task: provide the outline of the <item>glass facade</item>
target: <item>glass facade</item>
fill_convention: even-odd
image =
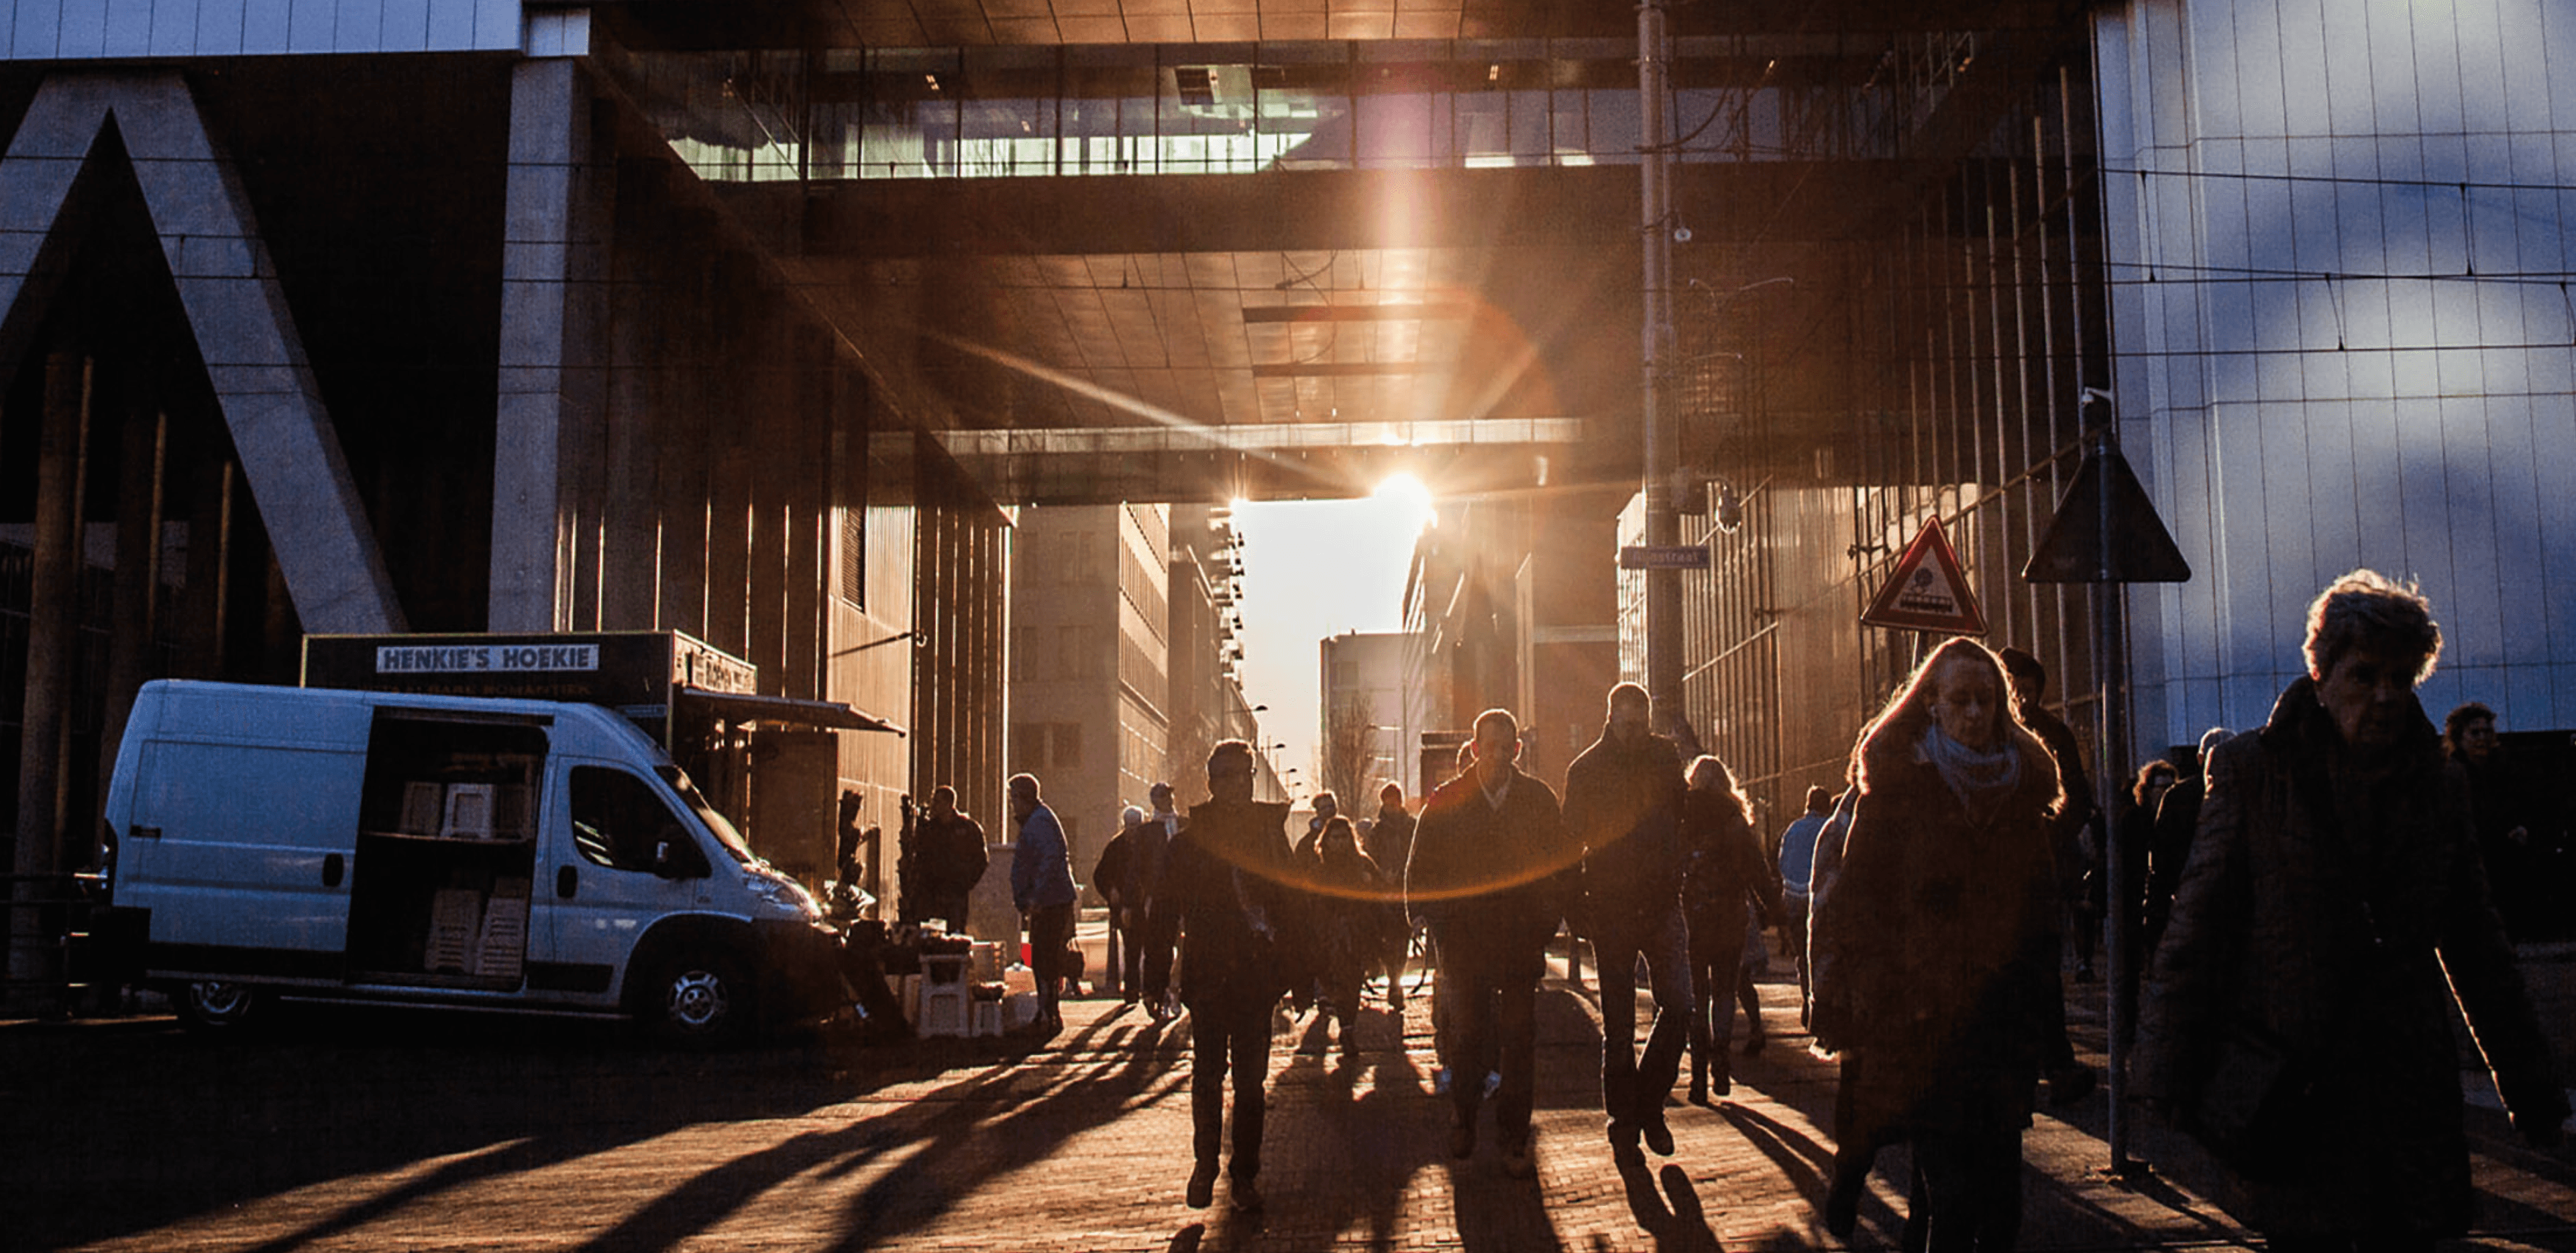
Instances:
[[[1409,169],[1636,164],[1642,137],[1633,42],[1614,40],[1408,41],[657,53],[604,48],[600,60],[652,117],[683,159],[709,181],[741,181],[1252,173],[1273,169]],[[1831,57],[1771,55],[1733,39],[1677,40],[1672,113],[1679,159],[1697,162],[1896,158],[1974,50],[1974,37],[1940,32],[1891,43],[1861,79],[1820,67],[1850,65],[1845,49]]]

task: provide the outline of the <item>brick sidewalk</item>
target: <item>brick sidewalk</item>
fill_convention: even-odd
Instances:
[[[1502,1176],[1488,1116],[1475,1159],[1452,1163],[1445,1154],[1446,1101],[1431,1095],[1427,998],[1413,1000],[1401,1022],[1379,1009],[1366,1016],[1357,1064],[1327,1054],[1313,1023],[1275,1039],[1263,1183],[1269,1214],[1258,1226],[1230,1210],[1221,1184],[1215,1209],[1191,1212],[1180,1201],[1190,1163],[1185,1020],[1159,1031],[1137,1010],[1105,1001],[1068,1001],[1066,1033],[1023,1057],[878,1090],[849,1107],[813,1111],[816,1118],[854,1121],[916,1145],[887,1170],[908,1175],[900,1188],[866,1188],[884,1207],[860,1206],[867,1244],[906,1248],[1147,1249],[1559,1249],[1835,1247],[1817,1219],[1829,1157],[1834,1065],[1808,1054],[1784,966],[1762,989],[1773,1043],[1761,1056],[1736,1059],[1736,1093],[1713,1108],[1675,1106],[1668,1115],[1678,1148],[1672,1158],[1612,1154],[1597,1111],[1598,1013],[1588,992],[1553,979],[1540,996],[1537,1180]],[[2205,1198],[2216,1184],[2196,1150],[2144,1125],[2133,1130],[2132,1154],[2160,1168],[2132,1182],[2109,1177],[2103,1094],[2065,1111],[2044,1110],[2026,1139],[2025,1248],[2243,1247],[2248,1237]],[[2454,1248],[2576,1248],[2576,1157],[2503,1147],[2501,1117],[2473,1109],[2484,1235]],[[1903,1152],[1884,1153],[1852,1247],[1893,1247],[1902,1212]],[[2096,986],[2073,986],[2078,1044],[2102,1064]],[[764,1233],[775,1239],[776,1212],[764,1204]],[[847,1201],[820,1209],[847,1221]]]
[[[1597,1114],[1598,1014],[1585,990],[1555,979],[1541,993],[1537,1180],[1503,1177],[1488,1124],[1472,1161],[1446,1158],[1446,1101],[1431,1095],[1427,997],[1365,1018],[1357,1063],[1327,1054],[1311,1023],[1274,1041],[1263,1223],[1181,1202],[1190,1163],[1188,1020],[1162,1027],[1112,1000],[1067,1001],[1068,1030],[1052,1041],[926,1040],[868,1049],[838,1031],[712,1056],[629,1048],[562,1029],[417,1047],[351,1026],[348,1044],[324,1030],[288,1049],[256,1040],[182,1045],[166,1023],[71,1024],[18,1037],[34,1059],[95,1028],[119,1064],[173,1066],[194,1075],[171,1101],[133,1109],[102,1079],[100,1120],[42,1140],[72,1164],[50,1193],[85,1213],[106,1198],[151,1189],[148,1220],[59,1222],[64,1247],[135,1250],[461,1248],[660,1253],[696,1249],[1253,1250],[1833,1249],[1819,1224],[1835,1067],[1807,1053],[1784,966],[1762,988],[1772,1043],[1759,1057],[1738,1058],[1731,1101],[1668,1111],[1678,1150],[1672,1158],[1612,1154]],[[2130,1182],[2108,1176],[2100,1092],[2067,1111],[2044,1111],[2025,1138],[2025,1247],[2041,1250],[2246,1247],[2246,1237],[2207,1199],[2218,1184],[2196,1149],[2140,1123],[2131,1150],[2157,1170]],[[2477,1236],[2448,1249],[2576,1249],[2576,1150],[2524,1151],[2491,1108],[2468,1111],[2478,1189]],[[1902,1219],[1903,1152],[1883,1154],[1852,1247],[1891,1248]],[[2564,1039],[2576,1020],[2576,952],[2525,953],[2540,1011]],[[2078,1048],[2100,1064],[2099,984],[2069,985]],[[160,1174],[163,1149],[190,1167]],[[274,1069],[311,1066],[315,1083]],[[22,1160],[13,1184],[46,1167]]]

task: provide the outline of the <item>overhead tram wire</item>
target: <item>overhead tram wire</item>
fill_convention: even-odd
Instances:
[[[2378,186],[2452,190],[2576,193],[2576,184],[2502,182],[2474,179],[2446,178],[2401,178],[2198,170],[2100,166],[2095,168],[2100,175],[2146,178],[2176,178],[2284,182],[2307,182],[2359,186]]]

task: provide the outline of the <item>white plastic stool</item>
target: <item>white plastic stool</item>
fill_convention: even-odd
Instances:
[[[922,1037],[943,1036],[968,1036],[972,1029],[971,1006],[972,985],[965,978],[968,958],[963,954],[951,955],[929,955],[921,958],[920,1000],[915,1020],[917,1035]]]

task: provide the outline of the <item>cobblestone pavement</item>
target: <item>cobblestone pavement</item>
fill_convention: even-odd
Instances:
[[[1427,998],[1365,1016],[1357,1062],[1327,1052],[1311,1022],[1275,1040],[1262,1219],[1181,1203],[1189,1162],[1187,1020],[1162,1028],[1114,1000],[1067,1001],[1067,1031],[1051,1041],[923,1041],[867,1050],[833,1034],[715,1057],[676,1056],[554,1028],[421,1038],[408,1026],[209,1045],[152,1020],[0,1027],[0,1098],[11,1112],[0,1169],[0,1248],[279,1250],[408,1248],[1165,1250],[1837,1248],[1819,1225],[1834,1066],[1808,1054],[1785,965],[1762,988],[1772,1042],[1758,1057],[1737,1057],[1735,1094],[1713,1107],[1674,1107],[1675,1155],[1613,1155],[1597,1115],[1598,1013],[1585,990],[1556,979],[1541,994],[1537,1180],[1506,1179],[1487,1130],[1473,1160],[1446,1158],[1444,1102],[1432,1095]],[[2026,1248],[2240,1247],[2247,1239],[2207,1198],[2216,1184],[2194,1149],[2141,1125],[2131,1151],[2156,1169],[2131,1180],[2107,1175],[2104,1095],[2044,1113],[2026,1139]],[[2576,1249],[2576,1152],[2522,1150],[2491,1108],[2470,1110],[2481,1202],[2472,1249]],[[1883,1154],[1852,1247],[1892,1247],[1902,1210],[1903,1152]],[[2563,1050],[2576,1044],[2576,954],[2527,957]],[[2100,1064],[2098,986],[2071,985],[2079,1043]]]

